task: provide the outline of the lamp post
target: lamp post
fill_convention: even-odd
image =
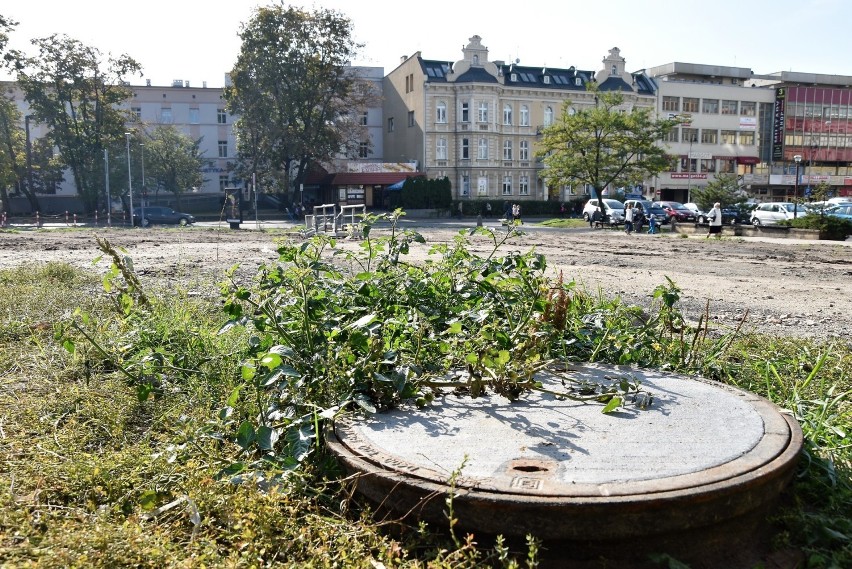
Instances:
[[[133,200],[132,179],[130,157],[130,133],[125,131],[127,159],[128,175],[129,197],[130,215],[130,219],[131,227],[135,226],[134,225],[133,214],[134,214],[133,205]]]
[[[33,115],[25,115],[26,152],[27,170],[27,188],[30,194],[34,194],[32,172],[32,157],[30,131],[30,120]]]
[[[141,153],[142,193],[141,202],[141,209],[140,213],[141,223],[144,228],[145,210],[145,200],[147,196],[145,181],[144,151],[145,145],[140,143]]]
[[[793,218],[797,219],[798,201],[799,174],[799,170],[802,159],[802,155],[795,155],[794,159],[796,167],[795,170],[794,193],[794,205]]]

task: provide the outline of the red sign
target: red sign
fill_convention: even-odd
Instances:
[[[673,179],[706,179],[708,174],[704,173],[670,173],[670,177]]]

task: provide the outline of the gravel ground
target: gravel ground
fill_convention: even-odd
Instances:
[[[507,246],[518,251],[532,249],[546,256],[551,272],[562,271],[566,281],[574,280],[594,292],[618,295],[630,303],[649,305],[653,289],[670,278],[681,290],[681,309],[693,321],[709,307],[709,315],[721,326],[734,326],[747,313],[744,329],[777,335],[839,340],[852,344],[852,242],[811,241],[780,238],[726,237],[720,240],[705,239],[703,235],[628,235],[619,230],[561,229],[538,227],[529,223],[523,227],[524,235],[511,239]],[[259,264],[276,260],[276,240],[284,238],[281,231],[247,228],[240,230],[216,227],[128,229],[122,228],[0,231],[0,269],[31,262],[64,261],[89,268],[99,253],[94,237],[98,234],[129,253],[138,272],[145,278],[188,280],[199,277],[220,279],[231,265],[240,264],[240,275],[253,275]],[[461,229],[475,225],[473,221],[445,221],[405,220],[403,224],[424,234],[428,245],[412,247],[410,259],[425,259],[431,244],[450,241]],[[478,253],[490,250],[489,243],[484,237],[474,236],[470,248]]]

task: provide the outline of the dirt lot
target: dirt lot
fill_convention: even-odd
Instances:
[[[566,281],[574,279],[590,290],[620,296],[632,303],[647,305],[654,288],[670,277],[682,291],[681,307],[690,318],[697,319],[709,301],[711,317],[721,326],[732,326],[748,311],[745,329],[790,336],[839,339],[852,347],[852,243],[728,237],[719,241],[704,239],[704,235],[628,235],[618,230],[560,229],[539,228],[527,224],[525,235],[511,240],[511,248],[525,250],[532,248],[546,256],[552,271],[563,271]],[[282,233],[244,229],[237,231],[226,228],[194,227],[183,229],[93,229],[0,231],[0,268],[35,262],[64,261],[88,268],[99,253],[93,236],[101,234],[117,246],[125,248],[142,278],[192,279],[197,276],[221,277],[226,269],[238,263],[244,276],[252,275],[259,264],[275,260],[275,239],[282,239]],[[430,244],[451,240],[458,231],[475,223],[421,222],[406,220],[407,224],[423,234]],[[475,237],[471,248],[482,253],[490,248],[482,237]],[[411,257],[425,258],[428,245],[414,248]]]

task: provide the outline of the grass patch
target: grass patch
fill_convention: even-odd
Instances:
[[[280,246],[281,263],[262,268],[254,282],[193,283],[194,294],[141,281],[119,263],[104,278],[61,264],[0,271],[0,293],[18,301],[0,312],[0,544],[1,564],[15,567],[116,566],[151,567],[281,565],[323,567],[512,567],[535,563],[536,546],[511,554],[501,543],[485,548],[440,529],[372,519],[370,508],[352,495],[350,485],[321,445],[321,412],[343,406],[381,408],[415,397],[427,405],[437,378],[448,368],[467,366],[475,379],[465,389],[490,389],[518,399],[532,386],[524,379],[548,358],[634,364],[702,375],[756,392],[796,414],[808,440],[805,455],[778,522],[777,545],[802,551],[809,567],[840,567],[852,565],[850,405],[852,359],[846,346],[742,334],[730,329],[708,334],[706,319],[690,329],[679,314],[677,285],[669,280],[653,291],[654,313],[582,291],[572,282],[544,280],[545,259],[529,254],[471,256],[466,240],[497,238],[483,229],[460,233],[455,243],[439,246],[441,261],[417,267],[404,263],[404,253],[417,234],[401,231],[386,239],[367,236],[359,253],[344,254],[323,238]]]

